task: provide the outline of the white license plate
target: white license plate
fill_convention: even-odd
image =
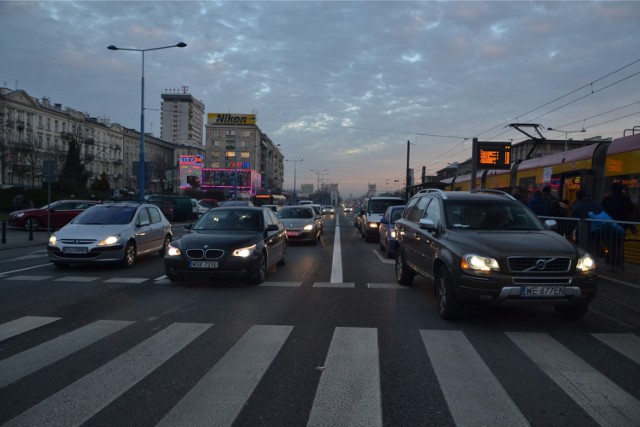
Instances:
[[[300,235],[300,232],[296,231],[287,231],[287,235],[290,236],[291,236],[295,237]]]
[[[521,297],[561,297],[565,296],[565,286],[526,286],[521,288]]]
[[[218,261],[191,261],[190,264],[190,268],[201,269],[199,268],[206,269],[213,269],[218,268]]]
[[[84,254],[88,253],[88,249],[85,247],[64,247],[63,249],[63,253],[74,254]]]

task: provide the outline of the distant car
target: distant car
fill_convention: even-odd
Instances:
[[[97,204],[87,209],[65,226],[51,235],[47,249],[50,262],[59,267],[66,267],[71,264],[106,263],[119,263],[125,267],[131,267],[140,255],[156,252],[163,255],[172,239],[171,224],[161,212],[159,207],[148,203],[126,202]]]
[[[288,239],[283,225],[272,211],[256,207],[243,207],[234,206],[214,208],[206,212],[191,226],[187,225],[188,233],[170,243],[164,258],[165,272],[170,281],[176,282],[188,277],[216,278],[221,277],[244,277],[254,284],[262,284],[269,269],[276,264],[284,265],[287,259]]]
[[[387,258],[395,258],[397,243],[396,238],[395,223],[402,215],[405,205],[395,205],[387,208],[387,209],[380,221],[379,232],[380,250],[385,253]]]
[[[8,222],[11,226],[35,230],[42,228],[47,228],[50,216],[51,220],[51,228],[61,228],[87,208],[101,202],[93,200],[74,200],[60,200],[44,206],[40,208],[26,209],[14,211],[9,214]]]
[[[161,211],[164,215],[169,221],[174,221],[174,207],[172,203],[164,201],[151,201],[153,202],[149,202],[149,203],[159,207]]]
[[[315,244],[320,240],[321,232],[320,226],[317,219],[317,214],[310,205],[297,205],[293,206],[285,206],[276,214],[284,226],[289,240],[292,241],[306,241]]]
[[[210,209],[210,207],[203,204],[200,201],[196,199],[192,198],[191,201],[192,203],[193,213],[195,216],[195,218],[197,218],[201,215],[206,212]]]
[[[389,206],[398,205],[404,205],[405,203],[403,199],[399,197],[385,196],[377,196],[373,197],[369,197],[365,202],[360,214],[359,228],[362,236],[367,242],[376,241],[379,237],[379,232],[378,228],[380,223],[381,218]]]
[[[323,234],[324,230],[324,226],[323,209],[322,205],[314,203],[306,204],[302,205],[305,206],[309,206],[313,208],[316,215],[316,219],[318,222],[320,230],[320,233]]]
[[[352,213],[353,211],[353,207],[349,206],[348,206],[343,209],[343,211],[346,213]]]
[[[323,208],[323,214],[327,214],[334,215],[335,213],[335,209],[333,206],[329,205],[324,205]]]
[[[254,205],[251,201],[241,200],[227,200],[229,201],[224,201],[218,204],[221,207],[242,206],[249,207],[253,207]]]
[[[211,208],[218,207],[219,205],[218,201],[215,199],[199,199],[198,202],[199,205],[205,207],[209,209]]]

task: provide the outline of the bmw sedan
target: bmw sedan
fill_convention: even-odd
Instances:
[[[276,264],[284,265],[286,263],[288,244],[287,235],[283,226],[272,210],[258,207],[231,206],[214,208],[206,212],[191,226],[187,225],[188,233],[170,243],[164,258],[165,271],[168,278],[173,282],[178,282],[187,277],[196,277],[213,279],[223,277],[243,277],[253,284],[259,284],[264,281],[267,271]]]
[[[286,229],[286,234],[291,241],[304,241],[316,244],[320,238],[321,234],[321,225],[313,207],[309,205],[297,205],[293,206],[286,206],[278,212],[278,217]]]
[[[131,267],[139,255],[157,252],[163,256],[172,237],[171,225],[156,205],[134,202],[120,202],[96,205],[87,209],[65,226],[51,235],[47,249],[50,262],[59,267],[66,267],[71,264],[106,263],[119,263],[125,267]]]

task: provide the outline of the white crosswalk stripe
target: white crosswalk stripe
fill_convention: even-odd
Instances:
[[[88,421],[137,384],[155,374],[157,370],[184,349],[198,351],[196,339],[205,334],[208,340],[221,330],[208,323],[173,323],[137,344],[74,382],[52,390],[50,395],[7,422],[6,426],[57,425],[80,425]],[[294,325],[253,325],[221,353],[222,357],[200,378],[194,378],[194,385],[171,400],[176,403],[156,415],[160,426],[232,425],[247,408],[253,394],[288,341],[293,339]],[[527,418],[523,411],[498,379],[494,363],[487,363],[463,331],[421,329],[415,350],[431,368],[437,380],[430,385],[438,389],[456,426],[499,425],[524,426],[546,422]],[[382,426],[384,402],[380,334],[377,328],[357,327],[336,327],[331,338],[312,402],[309,401],[308,426]],[[561,343],[545,333],[505,332],[503,336],[515,344],[512,351],[522,351],[522,360],[529,360],[542,380],[552,379],[565,398],[570,398],[599,425],[636,426],[640,416],[640,402],[620,386],[587,363]],[[55,333],[60,318],[27,316],[0,325],[0,342],[38,328],[51,328],[51,339],[0,360],[0,389],[21,386],[23,381],[35,381],[39,371],[55,363],[66,364],[65,358],[83,350],[83,356],[90,354],[93,345],[117,332],[120,338],[145,332],[136,322],[116,320],[99,320],[60,335]],[[591,334],[606,345],[600,349],[625,356],[626,369],[637,370],[640,363],[640,339],[637,335],[620,333]],[[554,396],[538,396],[537,399],[554,399]],[[511,383],[508,388],[518,387],[518,383]]]

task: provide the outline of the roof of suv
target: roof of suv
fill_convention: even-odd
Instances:
[[[503,199],[517,200],[507,193],[497,190],[493,190],[483,189],[467,191],[445,191],[434,189],[429,189],[428,191],[422,190],[414,196],[427,194],[445,199],[460,200],[471,200],[481,198],[484,200],[505,200]]]

